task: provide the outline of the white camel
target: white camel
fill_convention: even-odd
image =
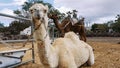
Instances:
[[[39,50],[39,55],[41,62],[43,65],[44,66],[48,66],[50,68],[57,68],[55,67],[64,68],[77,68],[81,66],[83,64],[87,62],[89,65],[93,65],[94,63],[94,56],[93,51],[91,46],[84,42],[79,40],[79,38],[75,33],[71,32],[66,33],[64,38],[59,38],[54,41],[52,45],[51,44],[50,40],[49,35],[47,32],[48,23],[48,19],[47,15],[48,7],[41,4],[34,4],[30,9],[30,14],[31,12],[33,22],[35,26],[35,38],[37,42],[37,46]]]

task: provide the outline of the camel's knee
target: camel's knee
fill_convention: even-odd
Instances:
[[[59,68],[77,68],[77,66],[74,60],[73,56],[72,56],[68,54],[65,54],[61,56],[60,59],[59,64]]]
[[[59,68],[77,68],[77,65],[76,65],[74,60],[70,59],[65,59],[64,57],[64,61],[63,59],[59,66]],[[67,56],[67,58],[68,58],[68,57]]]

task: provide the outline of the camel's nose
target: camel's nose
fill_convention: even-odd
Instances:
[[[41,17],[39,11],[40,10],[36,10],[36,15],[40,20]]]
[[[41,17],[39,13],[36,14],[36,15],[39,20]]]
[[[37,13],[37,17],[40,17],[40,15],[41,14]]]

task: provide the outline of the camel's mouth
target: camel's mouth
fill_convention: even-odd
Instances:
[[[38,15],[36,18],[36,19],[40,20],[42,18]]]
[[[41,17],[39,13],[34,13],[34,17],[39,20],[41,19]]]

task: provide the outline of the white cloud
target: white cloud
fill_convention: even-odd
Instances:
[[[10,22],[14,20],[15,19],[7,17],[1,16],[0,17],[0,22],[4,23],[5,26],[8,26]],[[13,10],[7,8],[3,8],[5,9],[0,10],[0,13],[11,15],[15,16],[15,13],[14,15]]]
[[[13,10],[6,8],[2,8],[4,9],[0,10],[0,13],[9,14],[10,15],[14,15]]]
[[[94,23],[103,23],[107,22],[111,20],[115,20],[115,16],[109,16],[107,17],[102,17],[95,20]]]
[[[28,1],[26,0],[14,0],[10,3],[0,3],[0,6],[16,6],[16,5],[20,6],[24,4],[24,2]]]
[[[65,13],[72,10],[71,8],[67,8],[62,6],[63,7],[58,8],[56,6],[56,10],[57,9],[62,13]]]
[[[0,6],[2,9],[1,8],[0,13],[2,13],[15,16],[15,14],[13,12],[14,9],[9,9],[7,8],[10,7],[12,8],[12,6],[16,6],[19,7],[15,9],[19,9],[21,6],[22,4],[23,6],[24,2],[28,1],[26,0],[14,0],[9,3],[0,3]],[[0,22],[4,23],[5,26],[8,26],[10,22],[14,20],[13,18],[6,17],[0,16]],[[2,7],[3,7],[4,8],[2,8]]]
[[[26,2],[28,0],[13,0],[13,4],[18,5],[23,5],[25,1]]]
[[[76,9],[78,11],[78,15],[84,16],[86,19],[84,19],[93,23],[94,22],[98,23],[96,22],[103,22],[108,21],[112,19],[112,20],[116,18],[114,17],[118,14],[120,14],[120,9],[119,11],[120,7],[119,8],[120,4],[120,0],[54,0],[54,6],[60,10],[63,11],[63,10],[67,10],[72,9],[70,10]]]

